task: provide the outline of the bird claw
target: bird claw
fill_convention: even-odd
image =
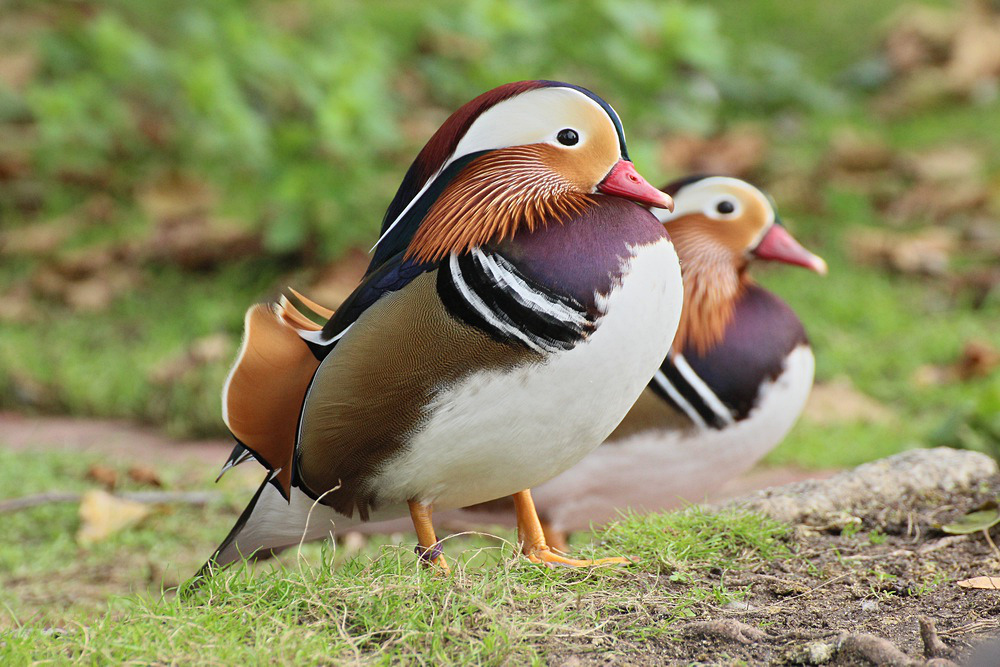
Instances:
[[[546,546],[541,546],[525,553],[530,562],[551,567],[592,567],[623,566],[633,564],[635,559],[619,557],[612,557],[593,560],[569,558],[558,554]]]

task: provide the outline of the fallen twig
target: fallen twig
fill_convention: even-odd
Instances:
[[[851,633],[842,638],[837,647],[837,657],[851,664],[871,664],[898,667],[907,667],[913,663],[907,655],[889,640],[868,633]]]
[[[964,625],[955,627],[947,630],[942,630],[938,633],[940,637],[956,638],[966,634],[975,633],[1000,627],[1000,620],[994,619],[985,619],[974,621]]]
[[[202,506],[214,501],[221,495],[214,492],[182,492],[160,491],[143,491],[116,494],[117,497],[135,502],[150,504],[180,504]],[[84,493],[62,492],[47,492],[8,499],[0,500],[0,514],[10,513],[44,505],[60,503],[77,503],[81,501]]]
[[[952,545],[967,539],[969,535],[953,535],[925,544],[917,549],[918,554],[923,555]]]
[[[768,638],[766,634],[757,628],[732,619],[724,619],[701,622],[694,622],[688,624],[681,629],[686,635],[698,635],[717,638],[742,644],[748,644],[762,641]]]

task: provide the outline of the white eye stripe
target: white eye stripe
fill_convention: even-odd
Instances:
[[[533,90],[501,102],[487,110],[477,118],[458,144],[452,158],[482,150],[489,150],[517,145],[525,145],[547,142],[566,147],[557,140],[558,133],[564,129],[571,129],[579,134],[581,144],[585,139],[584,129],[594,117],[604,119],[610,131],[614,131],[612,120],[596,102],[577,90],[561,87],[553,87]],[[595,116],[590,115],[595,110],[600,112]]]

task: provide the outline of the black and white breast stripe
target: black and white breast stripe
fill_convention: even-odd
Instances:
[[[734,423],[734,414],[691,367],[687,362],[683,355],[671,352],[653,377],[650,386],[658,396],[683,413],[697,425],[702,428],[722,429]]]
[[[595,330],[595,320],[579,302],[568,296],[559,294],[527,277],[505,258],[497,254],[484,252],[478,248],[466,254],[451,256],[440,265],[437,282],[438,294],[451,314],[466,323],[484,331],[496,340],[519,344],[541,353],[571,349]]]

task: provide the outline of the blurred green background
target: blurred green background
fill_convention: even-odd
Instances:
[[[38,3],[26,0],[0,0],[0,409],[23,413],[125,418],[154,425],[178,437],[224,436],[218,393],[239,340],[244,309],[291,284],[326,302],[345,296],[405,169],[422,144],[455,107],[494,85],[525,78],[563,79],[594,89],[620,111],[637,167],[656,183],[694,171],[726,172],[748,178],[771,191],[795,236],[831,263],[827,279],[786,268],[758,267],[755,274],[796,308],[813,339],[818,361],[817,401],[770,461],[820,467],[849,465],[914,446],[944,444],[1000,452],[1000,200],[999,3],[842,0],[836,3],[733,0],[697,3],[594,0],[558,4],[493,0],[414,2],[172,0]]]

